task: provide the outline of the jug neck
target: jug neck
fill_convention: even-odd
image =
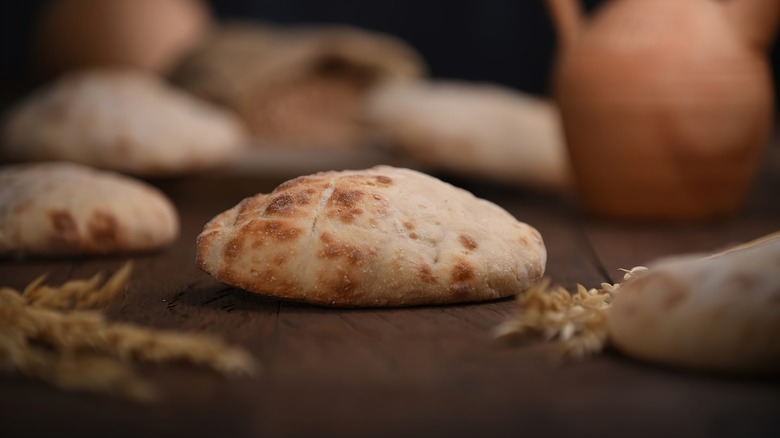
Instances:
[[[584,11],[580,0],[545,0],[547,8],[551,16],[558,38],[558,45],[562,48],[571,46],[579,36],[584,25]]]

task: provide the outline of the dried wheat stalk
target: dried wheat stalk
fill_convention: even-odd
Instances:
[[[562,357],[572,359],[581,359],[601,352],[607,341],[607,331],[606,320],[608,310],[613,298],[620,288],[620,284],[602,283],[600,288],[588,289],[578,283],[576,291],[572,293],[559,286],[551,287],[550,281],[547,277],[516,297],[519,310],[517,316],[501,324],[496,330],[495,335],[502,338],[541,334],[545,339],[558,341]],[[624,280],[648,268],[639,266],[629,270],[624,270]]]
[[[134,374],[130,365],[131,360],[152,362],[181,361],[208,367],[224,374],[251,374],[257,369],[252,356],[243,349],[230,347],[213,337],[149,329],[129,324],[108,322],[101,313],[92,309],[110,302],[124,289],[132,269],[128,263],[101,286],[101,276],[97,275],[88,280],[74,280],[57,287],[43,286],[44,277],[39,277],[21,292],[8,288],[0,289],[0,371],[15,372],[46,381],[65,389],[79,389],[98,393],[119,395],[138,401],[152,400],[158,395],[152,386]]]
[[[22,293],[22,296],[27,303],[33,306],[51,309],[67,310],[86,309],[94,309],[105,305],[112,301],[117,295],[123,291],[132,271],[132,264],[128,262],[118,271],[104,283],[102,287],[97,287],[102,281],[102,274],[98,273],[88,280],[72,280],[58,287],[51,287],[42,284],[45,279],[45,275],[39,277],[27,286]]]

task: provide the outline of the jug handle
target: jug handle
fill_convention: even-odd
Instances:
[[[572,45],[578,37],[584,24],[584,14],[582,5],[580,0],[545,0],[546,5],[552,18],[553,23],[557,32],[559,45],[563,47],[567,47]]]
[[[723,5],[726,16],[736,31],[744,38],[747,43],[756,48],[764,50],[769,48],[775,38],[780,17],[780,1],[776,0],[725,0]]]

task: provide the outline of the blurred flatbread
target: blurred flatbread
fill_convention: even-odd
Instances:
[[[0,255],[12,255],[16,256],[106,254],[155,250],[171,244],[178,235],[179,227],[176,210],[166,196],[148,184],[111,172],[100,171],[81,165],[63,162],[26,164],[0,167]]]
[[[384,142],[410,156],[420,168],[431,171],[444,171],[500,183],[526,185],[544,189],[560,190],[571,186],[571,176],[560,119],[556,108],[551,101],[494,85],[447,81],[416,82],[379,87],[372,92],[365,114],[366,122]]]
[[[762,243],[752,245],[716,256],[688,255],[665,258],[650,265],[648,271],[622,284],[608,315],[609,340],[619,349],[629,355],[654,362],[699,369],[729,372],[780,372],[780,343],[777,338],[780,328],[780,234]]]
[[[151,176],[188,173],[220,166],[232,161],[247,139],[241,124],[233,114],[171,87],[154,75],[133,70],[112,69],[87,71],[68,75],[40,90],[11,110],[4,125],[0,157],[13,162],[65,160],[136,175]]]
[[[284,27],[246,23],[226,25],[218,31],[195,53],[182,63],[173,76],[173,81],[196,94],[231,108],[239,114],[253,135],[255,143],[264,146],[339,149],[355,147],[363,141],[365,134],[358,118],[367,91],[381,83],[420,77],[424,71],[423,61],[415,51],[402,41],[387,35],[341,26],[303,27]]]

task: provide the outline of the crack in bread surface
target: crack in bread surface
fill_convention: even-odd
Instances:
[[[335,191],[335,183],[336,177],[331,177],[327,184],[326,188],[322,193],[318,204],[313,213],[313,219],[310,232],[312,236],[315,232],[316,226],[319,218],[322,212]]]

